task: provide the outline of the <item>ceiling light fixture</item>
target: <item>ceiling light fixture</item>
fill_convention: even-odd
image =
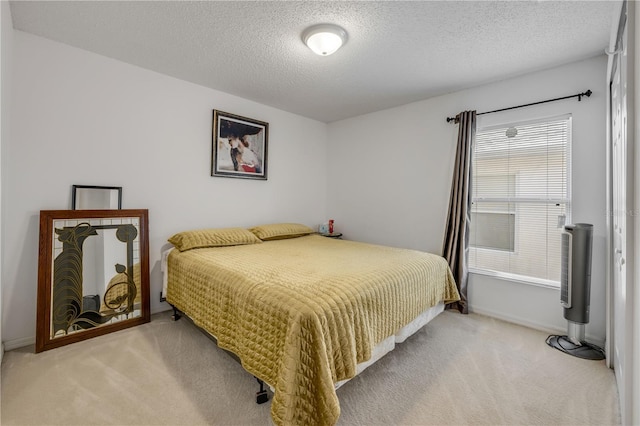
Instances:
[[[327,56],[337,51],[347,40],[347,34],[345,30],[337,25],[329,24],[320,24],[307,28],[302,35],[302,39],[307,46],[315,53],[322,56]]]

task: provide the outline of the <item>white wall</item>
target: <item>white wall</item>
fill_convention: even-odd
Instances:
[[[11,90],[13,31],[11,13],[8,1],[0,1],[0,114],[0,195],[2,194],[2,188],[6,181],[3,177],[5,170],[2,165],[6,157],[2,153],[9,138],[10,110],[10,96]],[[3,211],[5,205],[0,197],[0,259],[3,259],[4,249],[3,251],[4,241],[2,237],[4,225],[4,216]],[[2,261],[0,260],[0,342],[2,342],[2,272]],[[0,361],[4,351],[4,344],[0,348]]]
[[[499,113],[479,116],[478,127],[570,113],[573,113],[573,222],[594,223],[594,234],[590,322],[587,326],[587,338],[601,344],[605,336],[605,92],[606,60],[604,56],[434,98],[330,124],[328,128],[328,174],[327,214],[336,220],[336,226],[347,238],[441,253],[458,126],[446,123],[445,118],[464,110],[486,111],[579,93],[591,89],[595,94],[579,102],[573,99]],[[479,275],[472,275],[469,284],[469,300],[471,310],[551,331],[567,331],[559,301],[559,290],[506,281]]]
[[[173,233],[183,230],[206,227],[249,226],[270,222],[293,221],[315,226],[325,219],[326,153],[326,124],[305,118],[133,66],[15,30],[11,138],[4,146],[5,165],[2,194],[5,254],[2,266],[3,297],[3,337],[8,348],[33,343],[35,334],[39,209],[70,209],[71,184],[123,186],[123,208],[149,208],[149,219],[152,311],[167,309],[168,305],[159,303],[161,284],[159,266],[160,248]],[[268,181],[210,177],[212,117],[213,108],[269,122]]]
[[[480,117],[479,126],[568,113],[574,114],[573,221],[595,224],[591,316],[586,335],[600,343],[604,338],[605,181],[604,147],[605,127],[605,58],[596,58],[327,125],[15,30],[14,38],[11,141],[3,139],[2,199],[4,256],[0,278],[3,284],[2,337],[10,348],[33,342],[35,331],[39,209],[69,209],[71,184],[123,185],[123,208],[148,208],[150,212],[152,312],[167,308],[157,300],[160,291],[159,250],[169,236],[180,230],[212,226],[245,226],[276,221],[298,221],[313,226],[331,216],[347,238],[440,253],[447,210],[457,126],[446,123],[445,118],[465,109],[484,111],[590,90],[595,94],[581,102],[570,100]],[[270,132],[268,182],[210,177],[211,110],[215,108],[269,122]],[[501,281],[483,276],[470,277],[470,305],[473,310],[544,329],[565,330],[558,290]]]
[[[625,344],[632,346],[631,359],[624,368],[630,372],[631,390],[628,400],[629,407],[625,406],[621,407],[623,413],[628,412],[630,423],[634,425],[640,425],[640,384],[640,288],[638,284],[640,280],[640,215],[636,213],[640,212],[640,173],[636,170],[640,164],[640,120],[637,116],[640,109],[640,30],[636,27],[640,21],[640,7],[634,2],[629,2],[629,12],[633,17],[628,25],[633,32],[634,38],[629,40],[629,56],[634,62],[633,68],[634,72],[630,79],[632,83],[633,93],[627,93],[628,101],[632,106],[632,117],[634,130],[633,136],[627,135],[634,143],[635,167],[634,196],[635,206],[634,210],[635,214],[634,221],[635,234],[634,241],[634,254],[635,258],[633,262],[635,285],[633,292],[633,298],[629,301],[629,306],[633,313],[633,322],[631,326],[631,341]]]

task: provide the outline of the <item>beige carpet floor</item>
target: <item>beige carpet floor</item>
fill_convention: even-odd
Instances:
[[[446,311],[374,365],[338,390],[342,411],[338,425],[615,425],[620,423],[614,373],[601,361],[581,360],[546,346],[544,333],[474,314],[466,316]],[[270,404],[255,405],[256,381],[229,356],[185,319],[172,323],[169,312],[154,315],[148,324],[38,354],[30,347],[7,352],[2,363],[1,423],[7,425],[270,425]]]

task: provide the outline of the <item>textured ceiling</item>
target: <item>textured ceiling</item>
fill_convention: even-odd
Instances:
[[[216,1],[202,2],[180,1],[13,1],[10,5],[15,28],[165,74],[325,122],[330,122],[416,101],[485,83],[598,55],[607,47],[615,1],[353,1]],[[345,28],[349,36],[347,44],[335,54],[325,57],[316,56],[300,41],[304,28],[317,23],[335,23]]]

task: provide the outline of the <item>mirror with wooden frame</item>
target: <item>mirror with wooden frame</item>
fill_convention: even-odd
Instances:
[[[121,210],[49,210],[40,212],[40,232],[39,251],[36,352],[39,352],[148,322],[150,318],[148,236],[148,210],[143,209]]]

